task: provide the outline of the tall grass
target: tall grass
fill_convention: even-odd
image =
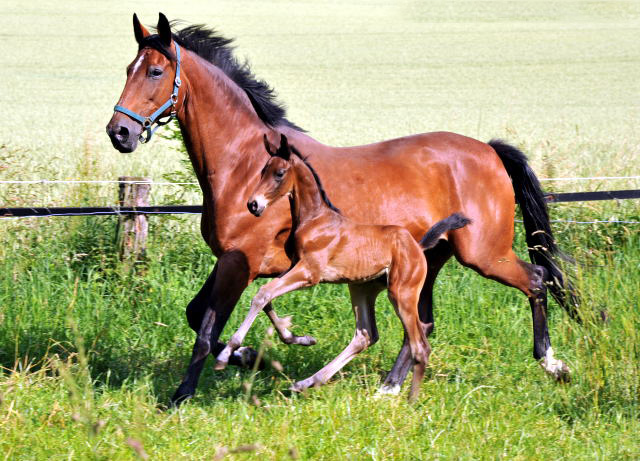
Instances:
[[[409,406],[403,397],[374,399],[383,372],[389,368],[402,340],[401,328],[388,302],[381,296],[377,308],[382,340],[348,367],[328,386],[300,396],[288,394],[289,383],[313,373],[344,347],[350,339],[353,320],[345,287],[327,285],[289,295],[277,303],[278,312],[293,314],[296,331],[315,335],[320,343],[312,348],[288,347],[269,339],[265,359],[282,363],[283,372],[269,366],[252,378],[251,372],[232,369],[221,372],[205,371],[197,396],[180,410],[163,410],[183,374],[194,336],[185,323],[182,310],[206,277],[214,261],[192,231],[194,217],[171,222],[152,217],[150,256],[144,275],[120,271],[113,246],[115,227],[110,218],[74,218],[47,223],[46,230],[65,237],[50,240],[33,234],[17,245],[8,237],[2,242],[0,290],[0,362],[5,370],[0,381],[2,417],[0,445],[13,459],[67,458],[134,458],[140,446],[153,458],[176,456],[210,458],[219,449],[251,448],[272,459],[286,459],[292,447],[302,458],[480,458],[581,457],[632,458],[638,455],[640,320],[638,305],[640,246],[637,232],[615,225],[607,243],[597,234],[576,226],[557,229],[561,245],[579,260],[576,275],[583,298],[584,324],[575,324],[553,303],[549,321],[554,349],[573,368],[572,382],[561,386],[549,380],[531,357],[531,320],[525,297],[515,291],[484,279],[450,262],[436,285],[436,327],[430,371],[417,406]],[[226,331],[238,326],[257,287],[249,288],[238,305]],[[261,318],[246,341],[256,347],[264,342],[267,323]],[[243,383],[254,380],[248,402]],[[604,325],[597,314],[604,308],[610,318]],[[516,248],[525,249],[522,234],[518,234]]]

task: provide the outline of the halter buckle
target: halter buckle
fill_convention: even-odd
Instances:
[[[173,107],[178,101],[178,94],[176,93],[172,93],[170,97]]]
[[[178,77],[176,77],[174,81],[175,85],[175,86],[179,88],[181,85],[181,79]]]

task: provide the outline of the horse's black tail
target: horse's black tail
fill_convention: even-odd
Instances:
[[[421,247],[425,250],[433,248],[437,244],[440,237],[444,232],[457,229],[463,227],[472,221],[460,213],[454,213],[448,217],[439,221],[430,228],[420,242]]]
[[[494,149],[502,161],[506,170],[512,181],[516,201],[520,206],[522,214],[529,253],[532,263],[544,267],[549,273],[549,287],[554,298],[572,317],[576,317],[576,308],[579,302],[579,298],[571,282],[562,272],[555,258],[560,258],[570,261],[559,249],[553,237],[546,203],[540,183],[535,174],[528,164],[527,157],[518,149],[500,140],[491,140],[488,144]]]

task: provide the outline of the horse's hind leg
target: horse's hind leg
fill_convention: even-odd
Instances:
[[[441,269],[453,254],[449,244],[445,241],[441,241],[436,247],[425,252],[428,266],[428,270],[424,285],[421,291],[418,303],[418,310],[421,321],[425,330],[425,334],[428,338],[434,328],[433,305],[433,287],[436,279]],[[392,368],[378,392],[380,394],[388,394],[395,395],[399,394],[402,385],[405,380],[407,375],[413,364],[408,337],[405,331],[402,347]]]
[[[376,281],[367,283],[349,285],[352,305],[356,319],[356,330],[352,339],[348,346],[335,358],[328,364],[309,378],[296,382],[290,389],[298,392],[310,387],[323,385],[358,354],[378,341],[378,333],[375,318],[375,299],[384,286]]]
[[[555,358],[548,332],[547,321],[547,291],[548,273],[544,267],[528,263],[519,259],[510,248],[503,256],[499,257],[493,255],[479,263],[470,264],[468,257],[466,261],[457,255],[463,264],[471,267],[483,276],[500,282],[504,284],[518,289],[528,296],[532,313],[534,342],[533,355],[547,373],[559,381],[568,381],[570,371],[566,364]]]

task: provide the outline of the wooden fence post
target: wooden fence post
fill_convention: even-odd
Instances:
[[[148,232],[148,226],[147,215],[135,213],[131,214],[120,215],[118,223],[118,231],[120,250],[120,258],[124,261],[135,262],[143,259],[146,252],[146,244]],[[149,195],[151,187],[151,179],[149,178],[123,176],[118,178],[119,182],[119,206],[124,207],[132,207],[149,206]]]

